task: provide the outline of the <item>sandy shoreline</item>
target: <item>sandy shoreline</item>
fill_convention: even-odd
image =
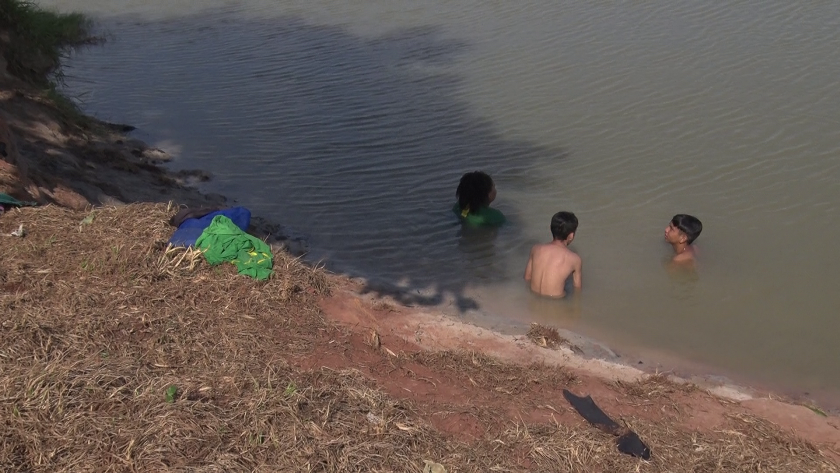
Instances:
[[[340,289],[339,294],[321,306],[330,320],[361,329],[389,335],[427,350],[457,350],[476,351],[504,361],[520,365],[538,363],[567,368],[606,382],[638,382],[651,376],[650,372],[621,362],[616,358],[608,360],[581,353],[577,350],[562,346],[556,350],[549,350],[537,346],[524,335],[507,335],[458,320],[435,309],[401,307],[395,300],[380,296],[359,297],[359,283],[338,276],[335,282]],[[726,382],[699,377],[690,380],[667,374],[668,379],[679,384],[690,383],[718,397],[738,404],[781,425],[797,425],[795,429],[811,438],[840,438],[840,419],[832,415],[828,417],[814,416],[808,408],[783,401],[769,393]],[[603,346],[597,342],[567,331],[561,331],[562,335],[567,336],[576,343],[596,351]]]
[[[771,398],[798,405],[817,407],[822,411],[834,415],[840,414],[840,399],[837,392],[829,390],[805,392],[795,387],[757,381],[748,374],[731,371],[687,359],[676,354],[663,351],[653,347],[627,346],[613,346],[595,337],[589,336],[561,327],[554,327],[568,343],[569,366],[575,366],[587,370],[594,366],[596,372],[603,374],[610,373],[619,379],[628,376],[636,379],[649,375],[663,374],[680,383],[691,383],[729,399],[740,400]],[[363,277],[352,276],[339,276],[348,280],[355,287],[354,292],[374,301],[379,300],[425,314],[434,314],[441,317],[441,323],[456,326],[469,326],[480,332],[491,333],[499,337],[506,337],[510,343],[529,342],[524,335],[529,330],[529,324],[520,320],[488,321],[485,313],[479,308],[464,312],[458,309],[456,300],[445,300],[436,305],[401,304],[405,294],[396,286],[375,285],[376,290],[371,292],[368,283]]]
[[[119,128],[100,123],[93,128],[83,128],[65,119],[33,89],[13,78],[5,77],[0,82],[0,100],[3,104],[3,119],[9,123],[21,151],[14,161],[0,161],[0,191],[22,199],[80,210],[94,206],[117,207],[134,202],[174,202],[186,206],[231,205],[224,196],[202,194],[193,185],[209,177],[200,171],[170,173],[162,166],[170,159],[166,153],[123,135]],[[334,295],[321,301],[320,308],[327,319],[350,329],[357,337],[367,333],[379,334],[383,346],[396,355],[402,351],[457,351],[476,352],[518,365],[538,363],[573,370],[593,393],[606,393],[603,383],[636,382],[646,379],[649,373],[621,362],[607,347],[568,331],[562,332],[579,350],[563,348],[551,350],[536,346],[523,335],[503,334],[461,321],[436,307],[422,308],[401,306],[396,299],[381,293],[362,295],[360,280],[345,276],[329,275],[335,287]],[[772,399],[770,394],[727,383],[717,383],[701,379],[691,379],[705,389],[726,401],[737,403],[739,411],[761,416],[823,447],[837,459],[840,451],[840,420],[833,416],[820,416],[805,407]],[[281,226],[256,218],[254,233],[269,240],[274,249],[300,254],[306,250],[305,240],[290,241]],[[704,412],[718,404],[690,396],[682,400],[691,411]],[[327,358],[311,360],[312,365],[329,366]],[[687,381],[673,377],[676,384]]]
[[[691,360],[674,353],[667,352],[654,347],[609,344],[595,335],[586,335],[561,326],[555,326],[561,336],[568,340],[574,349],[572,355],[585,360],[599,360],[620,370],[627,368],[631,372],[646,375],[664,374],[680,382],[689,382],[736,400],[768,397],[794,404],[817,407],[822,411],[834,415],[840,414],[840,393],[830,389],[806,391],[798,387],[777,382],[762,382],[746,373],[728,370],[712,365]],[[357,291],[365,294],[372,293],[371,297],[387,300],[396,305],[404,305],[411,309],[444,315],[449,320],[465,324],[503,336],[510,336],[517,341],[529,330],[529,323],[519,319],[505,319],[499,315],[490,317],[480,308],[464,311],[458,308],[458,302],[451,296],[434,305],[401,303],[428,296],[421,291],[405,292],[397,286],[380,283],[371,284],[363,277],[348,275],[352,283],[365,289]]]

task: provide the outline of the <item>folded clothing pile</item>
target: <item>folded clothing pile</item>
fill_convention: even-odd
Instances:
[[[250,223],[251,213],[246,207],[235,207],[226,209],[210,208],[184,209],[170,219],[170,224],[178,227],[168,242],[174,246],[196,247],[202,250],[207,261],[212,265],[228,261],[236,265],[240,274],[244,274],[260,280],[269,278],[272,274],[273,258],[270,248],[266,243],[246,232]]]

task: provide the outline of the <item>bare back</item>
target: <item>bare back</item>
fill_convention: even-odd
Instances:
[[[574,288],[581,289],[581,271],[582,263],[579,256],[567,248],[566,244],[558,240],[550,243],[535,245],[531,251],[524,277],[529,283],[532,291],[541,295],[552,297],[561,297],[565,296],[564,286],[566,281],[571,274],[574,278]]]

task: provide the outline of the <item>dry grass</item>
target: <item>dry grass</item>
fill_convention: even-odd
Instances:
[[[564,338],[560,336],[556,328],[544,326],[537,323],[532,323],[526,335],[532,342],[542,347],[555,349],[563,343],[568,341]]]
[[[691,471],[702,472],[729,471],[838,471],[813,447],[754,417],[731,418],[728,430],[701,434],[680,431],[671,425],[624,418],[652,447],[653,459],[649,464],[617,453],[609,436],[591,428],[559,425],[530,425],[499,419],[498,413],[477,407],[476,416],[508,427],[469,444],[436,431],[412,403],[387,396],[358,371],[304,370],[294,367],[295,359],[318,354],[319,345],[338,332],[322,319],[315,302],[330,289],[323,274],[284,254],[275,254],[275,275],[264,283],[237,275],[232,265],[210,267],[194,252],[167,249],[164,243],[173,231],[165,223],[175,210],[163,205],[135,205],[113,209],[98,209],[87,223],[82,223],[90,214],[50,207],[18,210],[0,218],[0,232],[7,233],[22,223],[29,234],[23,239],[0,236],[0,471],[73,472],[96,471],[406,471],[421,472],[426,460],[442,463],[449,471]],[[533,383],[563,386],[573,381],[567,372],[542,366],[520,367],[503,364],[477,353],[422,353],[412,357],[432,369],[470,378],[480,388],[516,397],[518,385]]]
[[[627,382],[618,380],[611,383],[618,391],[637,399],[650,401],[670,398],[676,393],[687,394],[701,391],[696,385],[691,383],[677,382],[673,380],[665,374],[658,373],[652,375],[646,376],[641,380],[634,382]]]
[[[467,380],[474,386],[503,395],[515,395],[524,391],[533,385],[540,385],[556,387],[565,387],[575,382],[575,376],[566,370],[541,364],[534,364],[527,366],[521,366],[504,363],[478,352],[421,352],[410,355],[411,359],[436,371],[448,372],[458,378]]]
[[[814,472],[837,471],[836,467],[824,459],[813,446],[780,433],[773,425],[753,417],[744,416],[731,419],[730,429],[710,434],[688,433],[659,424],[637,421],[630,426],[651,448],[651,461],[647,463],[616,453],[610,435],[594,429],[575,429],[560,425],[529,427],[520,425],[508,431],[506,440],[527,443],[530,448],[529,456],[541,471],[593,471],[614,472],[623,471],[690,472]]]
[[[582,353],[581,349],[559,334],[558,330],[553,327],[549,327],[536,323],[532,323],[526,335],[533,343],[544,348],[556,349],[563,345],[576,353]]]

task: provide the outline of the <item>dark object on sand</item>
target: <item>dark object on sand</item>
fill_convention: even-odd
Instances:
[[[170,218],[169,222],[171,226],[178,227],[186,220],[192,218],[200,218],[206,216],[207,214],[221,210],[221,207],[217,207],[183,208],[177,214]]]
[[[644,444],[638,435],[631,430],[616,423],[597,406],[590,396],[583,397],[579,397],[564,389],[563,394],[566,399],[584,419],[599,429],[607,433],[617,436],[616,443],[619,451],[648,461],[650,457],[650,450],[648,446]]]

